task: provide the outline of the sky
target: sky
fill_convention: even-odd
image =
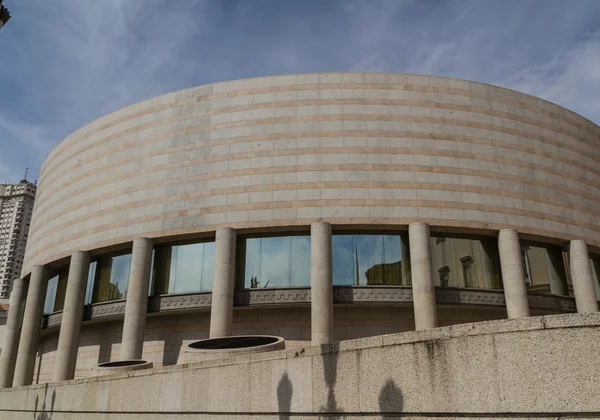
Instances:
[[[390,71],[455,77],[490,83],[529,93],[565,106],[600,124],[600,0],[201,0],[3,0],[13,17],[0,32],[0,183],[20,180],[28,166],[30,180],[36,179],[44,158],[62,139],[85,124],[123,106],[173,90],[225,80],[277,74],[325,71]]]

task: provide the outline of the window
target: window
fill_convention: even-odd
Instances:
[[[402,240],[400,235],[386,235],[364,234],[357,235],[347,234],[337,234],[332,237],[333,285],[351,285],[355,286],[374,285],[410,285],[410,259],[408,252],[407,240]]]
[[[442,287],[448,287],[449,283],[449,276],[450,270],[448,266],[444,266],[438,270],[439,275],[440,285]]]
[[[215,242],[193,244],[173,246],[161,246],[156,248],[153,262],[153,288],[154,294],[172,294],[211,291],[213,279]]]
[[[241,246],[238,251],[243,260],[239,265],[238,280],[238,285],[245,288],[310,287],[310,236],[281,236],[275,237],[247,238],[241,242]]]
[[[45,314],[63,310],[68,278],[68,269],[63,269],[58,272],[60,273],[49,279],[48,283],[46,295],[43,312]]]
[[[126,298],[129,278],[129,274],[131,259],[131,254],[125,254],[116,256],[103,256],[96,262],[94,284],[92,296],[92,302],[100,302],[124,299]]]
[[[463,285],[468,288],[472,287],[472,274],[471,267],[472,269],[473,260],[471,256],[467,256],[460,259],[461,262],[463,275]]]
[[[94,288],[94,283],[96,271],[97,262],[95,261],[91,261],[88,273],[88,278],[86,290],[86,294],[84,304],[87,305],[92,303],[93,294]]]
[[[499,253],[496,238],[458,236],[450,236],[446,234],[442,237],[433,236],[430,241],[433,268],[439,273],[437,286],[449,287],[492,289],[502,289],[502,282]]]
[[[569,296],[569,278],[567,273],[565,260],[568,260],[568,254],[561,248],[556,246],[525,242],[521,244],[521,251],[525,281],[529,291],[546,294],[548,293],[565,296]]]
[[[600,300],[600,256],[597,256],[591,255],[590,262],[591,266],[592,276],[594,280],[594,284],[595,292],[597,300]]]

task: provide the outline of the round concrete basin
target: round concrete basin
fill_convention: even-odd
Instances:
[[[190,343],[183,346],[180,352],[178,363],[185,363],[218,359],[222,359],[239,355],[252,354],[280,350],[285,349],[285,342],[282,337],[262,335],[253,335],[251,336],[236,336],[206,339]]]

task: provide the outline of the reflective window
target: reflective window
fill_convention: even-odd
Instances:
[[[401,235],[347,235],[340,234],[332,236],[332,255],[333,285],[410,285],[410,259],[408,252],[407,241],[401,239]]]
[[[453,237],[443,237],[432,237],[430,241],[433,267],[438,273],[435,286],[446,287],[476,288],[489,289],[502,289],[502,284],[500,262],[496,238],[472,239]]]
[[[68,276],[68,270],[60,270],[59,274],[51,278],[48,282],[43,314],[48,314],[57,311],[61,311],[64,306]]]
[[[594,256],[592,255],[590,259],[591,266],[592,276],[594,280],[594,286],[597,300],[600,300],[600,256]]]
[[[156,247],[153,262],[153,276],[154,294],[172,294],[211,291],[213,278],[215,242],[208,242],[185,245]]]
[[[116,256],[103,256],[96,262],[94,284],[92,295],[92,302],[100,302],[124,299],[126,298],[128,285],[131,259],[131,254],[127,254]]]
[[[96,271],[96,267],[97,263],[96,261],[92,261],[89,268],[87,285],[86,290],[86,294],[84,304],[87,305],[92,303],[93,292],[94,288],[94,282]]]
[[[59,276],[56,276],[51,278],[48,282],[46,297],[44,307],[43,313],[48,314],[54,311],[54,304],[56,296],[57,290],[58,280]]]
[[[310,236],[285,236],[281,237],[248,238],[242,243],[241,252],[245,257],[239,268],[239,284],[246,288],[310,287]]]
[[[528,292],[544,294],[552,294],[566,296],[570,295],[569,278],[566,267],[568,258],[567,252],[560,248],[561,247],[540,245],[521,242],[521,251],[524,274]]]

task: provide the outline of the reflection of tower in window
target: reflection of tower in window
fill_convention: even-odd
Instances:
[[[462,265],[463,275],[463,283],[464,287],[472,287],[472,268],[473,260],[471,256],[466,256],[460,259]]]
[[[444,266],[438,270],[440,282],[440,286],[443,287],[448,287],[449,283],[449,274],[450,270],[448,266]]]
[[[521,250],[521,256],[525,281],[526,286],[531,286],[532,284],[532,280],[529,261],[527,252],[529,248],[530,247],[522,247]]]

